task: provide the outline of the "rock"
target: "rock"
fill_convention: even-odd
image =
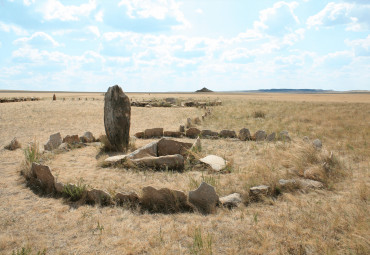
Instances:
[[[221,131],[220,132],[220,136],[226,138],[235,138],[236,136],[236,135],[235,131],[231,130],[223,130]]]
[[[112,204],[112,199],[110,195],[105,191],[96,189],[92,189],[87,192],[86,200],[88,203],[95,204],[104,205],[108,205]]]
[[[163,188],[158,190],[150,186],[143,188],[143,194],[140,200],[142,209],[151,213],[164,213],[168,214],[170,213],[189,212],[193,212],[193,207],[188,203],[186,195],[183,192],[175,190],[171,190],[167,188]]]
[[[63,143],[73,144],[74,143],[79,143],[80,141],[80,140],[78,136],[79,135],[68,135],[64,138],[63,139]]]
[[[105,159],[104,162],[109,165],[111,165],[123,162],[123,160],[127,158],[127,155],[119,155],[115,156],[112,156]]]
[[[286,179],[280,179],[279,181],[279,185],[283,186],[292,184],[296,184],[297,183],[296,180],[292,179],[284,180]]]
[[[187,137],[194,138],[198,137],[200,133],[200,130],[196,128],[189,128],[188,131],[187,129],[185,134]]]
[[[60,182],[55,182],[54,187],[55,187],[55,191],[60,194],[62,194],[64,191],[64,184]]]
[[[150,129],[146,129],[144,132],[144,138],[151,138],[162,137],[163,135],[163,128],[154,128]]]
[[[264,196],[265,196],[269,195],[270,191],[270,187],[265,185],[259,185],[261,186],[257,186],[250,188],[250,190],[249,194],[252,201],[258,201]]]
[[[267,135],[265,131],[263,130],[258,130],[254,135],[256,141],[261,141],[265,140]]]
[[[195,117],[197,118],[194,118],[193,123],[197,125],[200,125],[201,123],[201,119],[200,121],[199,117]]]
[[[299,188],[299,185],[297,181],[293,179],[289,179],[285,180],[286,179],[280,179],[279,182],[279,184],[282,190],[284,191],[289,190],[293,190]]]
[[[181,154],[177,154],[175,155],[171,155],[156,157],[146,157],[135,159],[134,158],[131,162],[135,164],[140,167],[147,167],[156,169],[167,170],[183,170],[184,168],[184,158]]]
[[[234,207],[237,207],[242,201],[242,199],[241,194],[237,193],[234,193],[227,196],[221,197],[220,200],[221,204],[225,207],[229,208],[230,209]]]
[[[271,134],[267,136],[266,140],[270,142],[275,141],[276,137],[276,133],[275,132],[271,133]]]
[[[209,155],[205,157],[200,159],[201,162],[206,164],[210,166],[213,170],[218,171],[222,170],[226,165],[226,161],[222,158],[218,156],[214,155]]]
[[[199,151],[197,152],[201,151],[201,141],[200,137],[198,137],[191,147],[190,150],[195,151]]]
[[[279,138],[278,139],[282,141],[290,142],[291,140],[290,136],[289,135],[288,131],[284,130],[285,131],[281,131],[279,134]]]
[[[114,199],[117,204],[118,205],[122,206],[125,205],[129,206],[131,208],[136,207],[139,203],[139,199],[138,195],[134,192],[130,192],[132,193],[117,193],[114,198]]]
[[[216,206],[219,202],[219,198],[215,191],[214,187],[204,182],[202,182],[199,187],[195,190],[189,192],[189,202],[195,206],[201,213],[206,214],[215,213],[216,209]]]
[[[177,102],[175,98],[165,98],[165,102],[172,104],[176,104],[176,102]]]
[[[44,149],[50,151],[51,151],[59,147],[59,144],[60,146],[62,142],[62,138],[59,132],[58,133],[51,135],[47,143],[47,144],[44,145]]]
[[[245,141],[249,140],[251,139],[251,135],[249,129],[245,128],[242,128],[239,132],[239,136],[238,136],[240,140]]]
[[[307,179],[300,179],[296,181],[298,182],[298,183],[302,188],[315,189],[320,189],[324,188],[324,184],[321,182],[313,180]]]
[[[54,93],[53,97],[53,101],[56,101],[56,95]]]
[[[164,131],[163,135],[169,137],[176,137],[178,138],[182,136],[182,133],[177,131]]]
[[[180,125],[179,128],[179,132],[184,133],[185,131],[185,126],[184,125]]]
[[[131,159],[135,159],[152,156],[155,157],[159,156],[158,155],[158,141],[154,141],[134,151],[127,155],[127,157]]]
[[[320,150],[321,150],[322,146],[322,143],[320,139],[315,139],[312,143],[315,148],[315,149]]]
[[[191,128],[193,126],[191,118],[187,118],[186,127],[187,128]]]
[[[21,144],[18,141],[16,137],[14,138],[13,138],[11,142],[6,146],[5,145],[4,149],[11,150],[15,150],[19,148],[21,148]]]
[[[135,135],[135,137],[140,138],[138,139],[143,138],[144,138],[144,132],[137,132]]]
[[[47,193],[53,193],[54,191],[54,183],[55,179],[51,172],[49,167],[48,166],[39,164],[34,162],[32,165],[31,171],[34,177],[35,176],[41,183],[41,188]]]
[[[218,135],[218,132],[216,132],[209,130],[202,130],[200,134],[201,134],[202,137],[218,137],[219,133]]]
[[[195,102],[191,101],[187,101],[189,102],[184,102],[184,105],[187,107],[194,107],[195,106]]]
[[[177,141],[170,139],[162,138],[158,143],[157,147],[158,149],[158,156],[162,156],[179,154],[183,156],[186,156],[188,151],[192,146],[192,144],[190,143],[186,143]]]
[[[310,141],[309,137],[308,136],[304,136],[303,139],[303,140],[305,143],[309,143]]]
[[[80,137],[80,141],[84,143],[91,143],[95,141],[95,138],[91,132],[87,131],[88,132],[85,132],[83,136]]]
[[[130,118],[131,114],[131,106],[129,98],[125,95],[121,88],[117,85],[110,87],[105,95],[104,112],[104,124],[107,137],[112,146],[115,150],[123,152],[127,150],[129,145]]]

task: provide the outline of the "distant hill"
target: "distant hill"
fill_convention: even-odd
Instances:
[[[202,88],[202,89],[195,91],[198,92],[213,92],[213,91],[208,89],[205,87]]]
[[[252,90],[248,90],[238,91],[241,92],[247,92],[264,93],[324,93],[335,92],[332,90],[312,89],[287,89],[281,88],[283,89],[268,89]]]

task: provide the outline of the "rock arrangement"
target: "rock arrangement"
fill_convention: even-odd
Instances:
[[[204,102],[206,101],[187,100],[183,101],[181,99],[171,98],[165,98],[164,100],[162,99],[154,99],[139,101],[133,101],[131,102],[131,106],[140,107],[196,107],[205,108],[209,106],[218,106],[222,105],[222,101],[220,100],[210,101]]]
[[[95,139],[95,138],[91,132],[87,131],[83,135],[79,137],[76,133],[76,135],[68,135],[63,138],[59,132],[54,134],[50,135],[49,139],[45,145],[44,146],[44,150],[47,151],[52,151],[57,149],[64,150],[68,150],[69,148],[82,146],[82,145],[90,143],[99,142],[99,140]]]
[[[0,98],[0,103],[18,102],[31,101],[38,101],[42,99],[35,97],[14,97],[12,98]]]

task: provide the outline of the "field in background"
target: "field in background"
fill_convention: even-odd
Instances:
[[[276,200],[268,200],[231,210],[220,208],[215,215],[183,214],[168,215],[156,214],[145,214],[116,207],[106,208],[86,206],[74,208],[60,199],[37,196],[26,187],[19,173],[24,156],[22,150],[12,151],[0,149],[0,253],[9,254],[24,247],[31,247],[34,252],[45,250],[47,254],[267,254],[368,254],[370,250],[369,232],[370,226],[369,206],[370,190],[370,94],[157,94],[127,93],[134,100],[171,97],[196,98],[205,101],[220,98],[224,105],[214,108],[213,113],[199,128],[212,130],[249,128],[253,132],[264,128],[268,133],[289,130],[293,143],[263,143],[222,140],[202,140],[203,154],[215,154],[224,157],[234,164],[231,174],[214,174],[198,171],[187,171],[183,173],[139,171],[124,169],[100,168],[96,157],[100,150],[92,146],[53,156],[48,163],[59,180],[75,182],[83,177],[85,183],[98,188],[108,187],[110,192],[134,190],[139,193],[143,187],[150,185],[156,188],[168,187],[186,192],[193,189],[203,180],[213,184],[220,195],[226,195],[232,192],[247,192],[251,185],[270,184],[281,178],[288,178],[300,168],[319,167],[319,163],[311,160],[320,156],[303,142],[303,137],[307,135],[310,139],[321,138],[324,146],[323,154],[333,152],[340,162],[343,174],[327,181],[325,190],[285,193]],[[15,135],[24,147],[35,139],[44,145],[51,133],[61,132],[62,136],[90,131],[97,136],[104,133],[102,93],[92,94],[57,94],[57,101],[51,101],[52,94],[42,93],[34,96],[43,98],[43,101],[0,104],[0,144],[2,149]],[[131,135],[146,128],[163,127],[167,130],[176,130],[189,117],[201,117],[203,110],[195,108],[140,108],[132,107]],[[16,95],[0,93],[0,97],[33,96],[28,94]],[[266,113],[264,118],[254,118],[255,111]],[[137,140],[136,145],[141,146],[153,140]]]

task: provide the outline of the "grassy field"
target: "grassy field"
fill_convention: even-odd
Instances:
[[[307,168],[316,178],[325,184],[325,188],[318,190],[300,190],[284,193],[276,198],[241,206],[232,210],[219,208],[215,214],[205,216],[195,213],[185,213],[170,215],[142,213],[118,207],[71,206],[66,200],[38,196],[27,187],[20,173],[24,159],[23,150],[9,151],[2,148],[16,136],[24,149],[29,142],[36,141],[43,145],[52,133],[60,132],[62,136],[76,134],[82,135],[86,131],[91,131],[96,136],[104,134],[103,113],[103,94],[57,94],[57,101],[51,101],[52,94],[35,94],[44,100],[33,102],[5,103],[0,105],[0,254],[11,254],[23,248],[33,254],[44,251],[48,254],[370,254],[370,146],[370,94],[145,94],[133,93],[128,95],[133,99],[163,98],[167,97],[196,98],[203,101],[221,99],[224,105],[213,108],[213,113],[197,128],[214,130],[231,129],[238,131],[246,126],[252,133],[262,128],[268,133],[288,130],[293,142],[245,142],[226,139],[214,140],[202,140],[203,149],[200,155],[215,154],[223,157],[232,163],[231,173],[216,174],[194,169],[183,173],[169,172],[138,171],[134,169],[101,168],[97,156],[101,150],[95,147],[87,147],[51,156],[47,162],[58,180],[75,183],[82,178],[84,183],[92,187],[106,189],[111,193],[122,191],[134,191],[140,194],[143,187],[150,185],[156,188],[166,187],[187,192],[194,189],[202,180],[212,184],[220,196],[236,192],[247,194],[250,186],[262,184],[274,186],[280,178],[299,178]],[[189,117],[200,117],[204,110],[193,108],[133,108],[131,119],[131,135],[147,128],[162,127],[166,130],[176,130]],[[317,152],[309,143],[302,141],[305,135],[311,140],[319,137],[323,143],[323,149]],[[0,93],[0,97],[31,96],[27,94]],[[137,148],[153,140],[136,140]],[[255,112],[264,112],[264,118],[255,118]],[[329,162],[329,170],[325,172],[323,165]],[[193,139],[180,139],[185,142]]]

